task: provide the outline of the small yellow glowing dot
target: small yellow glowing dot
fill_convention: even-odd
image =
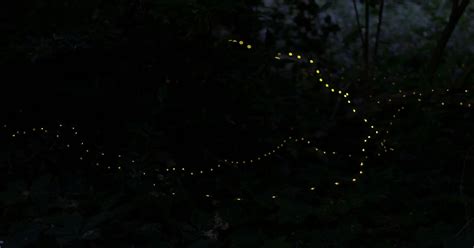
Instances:
[[[299,55],[296,56],[298,57],[296,58],[301,59],[301,56]]]
[[[361,174],[363,174],[363,171],[358,172]]]
[[[293,53],[291,52],[288,53],[289,56],[293,56]]]
[[[310,190],[313,191],[315,190],[315,187],[311,187]]]
[[[308,61],[312,64],[315,62],[312,60]]]
[[[329,86],[329,84],[325,84],[325,87],[328,88]]]
[[[352,181],[355,182],[356,182],[356,178],[353,178]]]
[[[356,111],[356,109],[351,110],[355,113]]]
[[[335,182],[335,185],[339,185],[339,182]]]
[[[365,164],[362,162],[361,161],[360,166],[363,166]]]
[[[323,82],[323,78],[319,78],[319,81],[322,82]]]
[[[17,135],[13,134],[12,137],[15,137]]]
[[[237,201],[241,201],[241,198],[236,198]]]
[[[316,70],[316,73],[319,74],[320,72],[320,70]]]
[[[338,94],[342,94],[342,90],[341,92],[339,89]]]
[[[247,45],[247,48],[250,49],[253,47],[251,45]]]
[[[349,100],[346,102],[349,104],[352,102]]]
[[[331,89],[331,92],[335,92],[335,89]]]
[[[239,44],[242,45],[245,43],[243,41],[239,41]]]
[[[276,56],[274,58],[278,60],[280,60],[280,57]]]
[[[274,195],[273,194],[272,199],[275,199],[277,197]]]

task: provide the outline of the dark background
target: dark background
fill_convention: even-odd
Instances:
[[[472,4],[470,0],[436,1],[324,1],[142,0],[30,1],[18,0],[3,3],[0,12],[0,109],[1,113],[0,200],[0,247],[424,247],[472,247],[474,243],[474,212],[473,75]],[[360,121],[366,117],[382,134],[368,141],[364,175],[358,176],[362,140],[373,131]],[[345,98],[330,93],[314,76],[317,67],[326,82],[349,93],[358,113],[344,103]],[[248,160],[273,150],[289,137],[305,137],[305,142],[290,142],[271,156],[251,165]],[[224,164],[223,159],[248,161],[246,165]],[[316,61],[314,65],[295,58],[299,53]],[[207,173],[191,176],[188,172],[201,170]],[[358,182],[350,183],[355,174]]]

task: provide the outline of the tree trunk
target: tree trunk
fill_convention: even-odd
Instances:
[[[437,44],[436,48],[432,51],[431,62],[429,69],[430,73],[430,79],[433,79],[438,68],[441,63],[442,56],[449,40],[453,33],[456,26],[467,7],[471,0],[461,0],[461,2],[458,0],[452,0],[452,7],[450,16],[447,24],[442,32]]]
[[[362,31],[362,28],[360,22],[359,14],[356,2],[357,1],[353,0],[353,5],[356,17],[356,21],[358,29],[360,35],[361,41],[362,46],[364,46],[365,43],[364,38]]]
[[[368,83],[370,79],[370,70],[369,51],[370,44],[369,39],[369,22],[370,18],[369,7],[369,1],[365,0],[365,37],[364,52],[365,72],[364,76],[365,78],[365,82]]]
[[[375,41],[374,48],[374,55],[373,53],[374,64],[377,64],[377,60],[378,44],[379,46],[381,28],[382,24],[384,7],[384,0],[381,0],[380,5],[379,13],[378,18],[377,28]]]

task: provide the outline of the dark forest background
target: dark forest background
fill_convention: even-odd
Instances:
[[[432,1],[372,1],[148,0],[34,0],[17,0],[4,2],[0,10],[0,147],[0,247],[343,247],[474,247],[474,116],[473,5],[470,0]],[[359,120],[368,118],[381,133],[364,146],[367,167],[356,183],[345,183],[358,174],[362,140],[373,131]],[[273,150],[289,137],[305,137],[304,142],[291,142],[258,163],[248,165],[249,159]],[[326,82],[349,93],[358,113],[343,103],[346,98],[331,93],[323,86]],[[213,171],[224,159],[248,161],[246,165],[223,164],[223,168]],[[314,59],[315,65],[298,59],[297,55]],[[180,172],[183,167],[185,171],[206,172],[195,176]],[[317,67],[325,83],[320,83],[315,76]],[[341,185],[335,187],[333,178],[340,178]]]

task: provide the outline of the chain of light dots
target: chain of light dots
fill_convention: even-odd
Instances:
[[[397,114],[406,109],[405,107],[408,103],[407,102],[411,100],[420,103],[435,103],[431,106],[444,107],[454,107],[469,110],[474,110],[474,95],[472,95],[473,90],[465,89],[459,89],[455,90],[447,88],[445,89],[432,89],[428,91],[423,92],[415,90],[404,90],[398,89],[396,95],[374,97],[371,95],[368,97],[372,98],[376,98],[373,103],[377,105],[393,105],[399,103],[400,107],[396,110],[397,112],[392,115],[392,120],[396,120],[398,116]],[[455,101],[449,99],[447,95],[451,93],[454,94],[458,94],[459,98],[454,100]],[[446,97],[440,100],[434,101],[430,98],[436,95]],[[393,122],[389,121],[389,126],[393,126]],[[396,85],[394,81],[391,85]]]
[[[120,154],[115,154],[111,156],[107,155],[104,152],[98,151],[91,152],[95,149],[88,146],[86,141],[80,137],[79,132],[77,127],[73,125],[68,126],[59,122],[58,124],[49,128],[43,127],[34,127],[28,130],[19,130],[12,129],[4,123],[3,128],[10,133],[10,137],[15,138],[32,133],[44,135],[53,135],[54,138],[59,139],[66,137],[76,137],[78,143],[66,142],[66,148],[71,149],[76,146],[82,154],[78,156],[79,161],[83,161],[87,158],[96,158],[95,165],[111,171],[121,171],[127,168],[132,168],[136,167],[138,159],[128,159],[124,156]],[[214,166],[204,170],[189,171],[184,167],[176,167],[161,169],[155,169],[152,171],[139,171],[140,176],[148,176],[154,173],[173,174],[177,173],[190,176],[202,175],[212,173],[216,170],[231,166],[233,167],[254,164],[260,161],[270,158],[290,142],[311,145],[314,150],[325,155],[334,155],[339,154],[334,151],[325,151],[319,147],[313,146],[310,139],[303,137],[293,137],[289,136],[281,141],[282,142],[266,152],[248,159],[236,160],[220,160]],[[332,185],[337,186],[344,184],[352,184],[358,182],[358,178],[364,174],[363,168],[368,158],[366,146],[368,142],[382,132],[375,128],[374,124],[366,118],[361,117],[361,119],[372,132],[362,139],[360,151],[364,154],[360,159],[358,163],[360,168],[357,175],[348,180],[334,180]],[[345,103],[350,107],[353,113],[359,113],[358,109],[350,99],[349,94],[326,82],[321,75],[321,71],[316,68],[313,71],[317,79],[317,83],[323,86],[329,93],[345,99]],[[316,60],[309,58],[305,58],[300,54],[295,54],[289,52],[285,55],[278,53],[274,58],[277,60],[287,59],[300,61],[314,64]],[[245,43],[244,41],[230,40],[231,43],[236,43],[249,49],[252,49],[252,45]],[[122,160],[119,162],[99,162],[106,159],[107,157]],[[316,191],[317,185],[307,185],[307,191]],[[212,194],[203,194],[203,197],[212,198]],[[234,197],[237,202],[245,199],[239,197]],[[270,197],[274,199],[278,198],[278,194],[274,194]],[[387,150],[384,144],[385,140],[380,144]],[[171,192],[170,196],[175,196],[177,193]],[[352,158],[352,154],[347,154],[346,157]],[[156,182],[150,186],[157,187]]]
[[[432,89],[427,91],[405,90],[398,89],[395,95],[374,97],[370,94],[368,98],[376,98],[373,102],[373,104],[380,105],[393,105],[399,103],[398,107],[388,123],[388,127],[392,127],[394,123],[398,118],[400,113],[408,108],[408,101],[412,100],[419,104],[428,103],[435,104],[430,106],[445,108],[452,107],[468,110],[474,110],[474,95],[472,95],[473,90],[465,89],[451,89],[448,88],[444,89]],[[385,147],[386,140],[384,139],[380,144],[384,149],[385,152],[395,150],[392,148]],[[458,94],[456,99],[452,101],[449,97],[449,94]],[[431,98],[434,96],[438,96],[445,97],[440,100],[435,101]],[[392,86],[396,86],[396,82],[392,82]]]

